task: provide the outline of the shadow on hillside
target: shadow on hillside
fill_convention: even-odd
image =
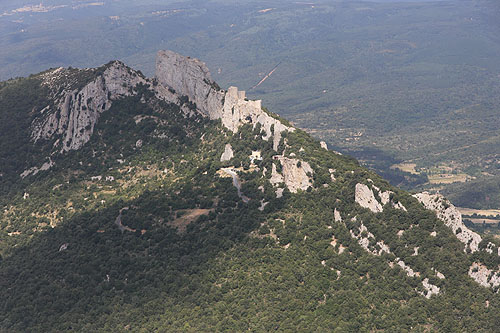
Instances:
[[[196,294],[208,292],[212,286],[208,285],[204,272],[220,251],[226,250],[243,239],[247,233],[255,227],[257,210],[238,203],[236,209],[228,208],[223,212],[205,217],[189,225],[185,233],[179,234],[175,229],[154,220],[148,212],[165,209],[157,199],[165,194],[148,192],[132,202],[118,204],[94,213],[84,213],[48,232],[36,235],[28,246],[18,249],[9,257],[0,262],[0,330],[11,331],[25,331],[29,329],[51,331],[55,330],[82,329],[79,323],[101,321],[105,323],[107,315],[117,310],[140,308],[152,300],[167,296],[175,298],[184,304],[197,301]],[[125,220],[135,226],[138,232],[120,231],[115,222],[121,208],[126,206],[134,207],[133,212],[128,213]]]

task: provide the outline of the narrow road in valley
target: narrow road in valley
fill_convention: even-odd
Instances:
[[[281,63],[281,60],[268,74],[264,76],[264,78],[260,80],[257,84],[249,89],[250,90],[252,90],[258,87],[259,86],[271,76],[276,70]]]

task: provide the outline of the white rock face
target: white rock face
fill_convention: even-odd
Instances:
[[[382,207],[383,206],[387,205],[385,204],[391,203],[392,207],[396,209],[400,209],[406,211],[408,210],[399,202],[395,202],[391,201],[390,196],[395,192],[390,191],[386,191],[382,192],[379,188],[374,185],[373,186],[373,187],[378,193],[381,200]]]
[[[375,237],[372,233],[368,231],[365,225],[361,223],[357,237],[351,229],[350,233],[353,238],[357,239],[359,244],[363,248],[368,252],[372,253],[374,255],[379,256],[383,253],[390,253],[390,249],[383,241],[379,241],[375,243],[378,247],[378,249],[370,245],[370,241],[372,238],[375,242]],[[366,232],[366,236],[361,235]]]
[[[198,110],[204,115],[212,119],[221,119],[223,126],[236,133],[241,125],[247,123],[253,124],[254,128],[259,122],[264,132],[263,139],[268,140],[273,137],[273,149],[277,151],[283,131],[294,131],[294,128],[283,125],[279,120],[272,117],[262,110],[261,100],[253,101],[246,99],[245,92],[239,90],[235,87],[229,87],[227,92],[220,90],[212,79],[209,71],[205,64],[197,59],[186,57],[170,51],[158,51],[156,66],[156,77],[161,86],[173,88],[178,95],[188,97],[191,102],[195,103]]]
[[[36,175],[38,172],[43,171],[49,170],[51,167],[55,165],[55,164],[49,157],[49,161],[44,163],[39,167],[33,167],[27,170],[23,171],[20,175],[21,178],[24,178],[30,175]]]
[[[321,141],[320,144],[323,149],[328,150],[328,147],[326,142],[325,141]]]
[[[415,276],[419,277],[420,276],[420,272],[415,272],[410,266],[406,265],[406,263],[398,258],[396,258],[396,264],[399,266],[406,272],[407,276],[411,277],[415,277]]]
[[[157,52],[156,65],[156,78],[162,86],[172,88],[180,96],[187,96],[191,102],[195,103],[198,110],[203,114],[211,119],[219,119],[221,110],[223,106],[224,92],[220,90],[212,79],[209,71],[205,64],[197,59],[186,57],[171,51],[166,50]]]
[[[335,207],[334,212],[334,218],[335,222],[342,222],[342,218],[340,213]]]
[[[379,190],[379,196],[381,200],[381,204],[384,205],[386,205],[390,200],[390,194],[394,192],[389,191],[381,192]]]
[[[382,205],[377,201],[372,190],[368,186],[364,184],[358,183],[355,188],[355,200],[361,207],[370,209],[373,213],[378,213],[383,211]]]
[[[195,104],[198,112],[212,119],[220,119],[225,127],[236,133],[241,124],[250,123],[255,127],[259,123],[262,127],[264,141],[272,138],[274,150],[278,149],[283,131],[294,131],[294,128],[283,125],[279,120],[272,117],[262,110],[260,101],[250,101],[245,98],[245,93],[232,86],[227,92],[220,89],[212,79],[206,65],[197,59],[182,56],[170,51],[159,51],[156,64],[156,79],[159,84],[145,78],[137,72],[118,61],[112,63],[92,81],[78,89],[70,88],[71,82],[60,91],[57,83],[68,78],[68,70],[61,68],[43,74],[43,84],[51,89],[55,106],[48,106],[41,110],[32,122],[31,129],[31,138],[33,142],[58,138],[54,144],[54,150],[61,153],[79,149],[89,141],[99,118],[102,113],[109,110],[114,100],[135,94],[133,88],[140,84],[149,85],[157,97],[166,101],[180,104],[183,96],[187,96],[190,101]],[[37,173],[41,168],[34,167],[22,173],[22,177]],[[188,116],[194,112],[184,103],[181,108]]]
[[[423,204],[425,208],[436,212],[438,218],[442,220],[448,228],[449,227],[460,241],[465,244],[464,252],[469,248],[472,253],[478,251],[478,245],[482,240],[480,235],[472,231],[463,224],[461,214],[451,203],[442,196],[438,194],[431,194],[427,192],[424,192],[413,195]]]
[[[495,271],[489,269],[484,265],[478,262],[474,262],[469,269],[468,275],[481,285],[485,287],[495,287],[500,285],[500,271],[495,272]]]
[[[336,170],[335,169],[331,169],[330,167],[329,171],[331,180],[334,181],[336,181],[335,174]]]
[[[55,145],[60,145],[60,151],[65,152],[79,149],[89,141],[100,114],[110,108],[114,99],[134,94],[130,89],[140,83],[146,83],[145,79],[120,62],[114,62],[99,76],[79,90],[65,91],[56,100],[54,109],[48,106],[41,111],[39,116],[35,118],[32,124],[32,140],[36,142],[42,139],[49,139],[55,136],[61,136],[61,141],[57,141]],[[45,82],[48,86],[50,81]]]
[[[252,151],[251,155],[249,157],[251,164],[254,164],[255,161],[262,161],[263,159],[261,155],[261,151]]]
[[[221,156],[220,160],[221,162],[226,161],[228,161],[233,158],[234,154],[233,153],[232,147],[230,144],[226,144],[225,147],[224,153]]]
[[[429,299],[432,295],[437,294],[439,294],[440,290],[440,288],[430,283],[428,278],[423,278],[425,279],[421,282],[425,290],[426,288],[426,293],[423,294],[425,297]]]
[[[272,185],[277,185],[284,182],[284,178],[279,172],[278,174],[276,166],[273,162],[272,167],[271,176],[270,180],[269,180]]]
[[[276,166],[273,162],[271,178],[270,180],[271,184],[276,185],[284,182],[290,191],[290,192],[295,193],[299,190],[307,190],[308,187],[311,186],[311,177],[308,175],[312,175],[313,170],[307,162],[301,161],[294,159],[282,156],[275,156],[275,159],[279,160],[282,167],[282,175],[277,172]]]

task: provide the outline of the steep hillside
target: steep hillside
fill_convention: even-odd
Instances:
[[[204,62],[167,51],[158,52],[155,78],[149,78],[117,61],[95,69],[54,69],[26,78],[2,82],[0,88],[0,174],[0,330],[12,332],[39,331],[317,331],[495,331],[499,323],[499,246],[466,228],[456,210],[445,198],[424,193],[413,196],[394,187],[349,157],[331,151],[299,129],[263,108],[260,101],[247,100],[245,93],[232,86],[224,91],[212,80]]]
[[[68,66],[93,67],[112,59],[122,59],[152,76],[154,72],[154,56],[159,47],[203,58],[210,66],[218,82],[225,87],[230,84],[247,89],[249,97],[265,100],[266,106],[337,150],[355,157],[363,164],[382,174],[391,184],[414,190],[439,190],[458,206],[472,208],[499,208],[500,188],[489,184],[500,184],[498,119],[500,99],[500,41],[499,37],[500,7],[497,0],[449,0],[443,1],[413,0],[340,1],[318,0],[313,2],[285,0],[240,0],[236,1],[204,0],[83,1],[47,0],[39,5],[29,1],[2,0],[0,7],[0,80],[35,73],[50,67]]]

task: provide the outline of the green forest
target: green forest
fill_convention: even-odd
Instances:
[[[135,331],[204,332],[267,331],[400,332],[494,332],[500,324],[498,290],[482,287],[466,275],[472,262],[480,262],[494,270],[500,265],[500,256],[481,251],[469,255],[449,228],[408,193],[390,185],[377,174],[361,166],[354,158],[323,149],[318,141],[300,129],[284,134],[277,152],[270,141],[261,140],[262,127],[243,124],[235,134],[216,120],[209,120],[196,113],[186,116],[181,106],[158,99],[147,84],[134,86],[134,95],[118,99],[100,117],[90,141],[80,149],[50,156],[55,166],[21,180],[20,172],[42,162],[54,143],[41,141],[34,144],[29,140],[30,122],[48,101],[39,76],[9,81],[0,84],[0,155],[2,163],[0,187],[0,330],[8,332],[57,332],[66,331],[109,332]],[[313,168],[309,189],[292,194],[282,183],[283,196],[278,198],[269,180],[271,173],[262,170],[282,169],[275,155],[293,156]],[[382,212],[375,213],[355,203],[355,184],[392,191],[391,199],[404,205],[406,211],[386,204]],[[249,202],[242,201],[230,178],[220,176],[223,167],[235,167]],[[389,249],[377,256],[361,247],[355,236],[367,237],[367,231],[359,231],[362,224],[371,232],[369,250],[380,251],[380,239]],[[82,85],[100,74],[103,70],[68,70]],[[441,291],[426,299],[422,284],[425,277]],[[401,258],[421,275],[410,276],[394,263]],[[235,155],[228,161],[219,161],[225,145],[230,143]],[[261,151],[262,160],[249,161],[254,150]],[[498,248],[494,238],[485,238],[479,247],[486,248],[490,240]],[[434,272],[439,271],[447,278],[438,278]],[[343,220],[334,218],[337,210]]]

